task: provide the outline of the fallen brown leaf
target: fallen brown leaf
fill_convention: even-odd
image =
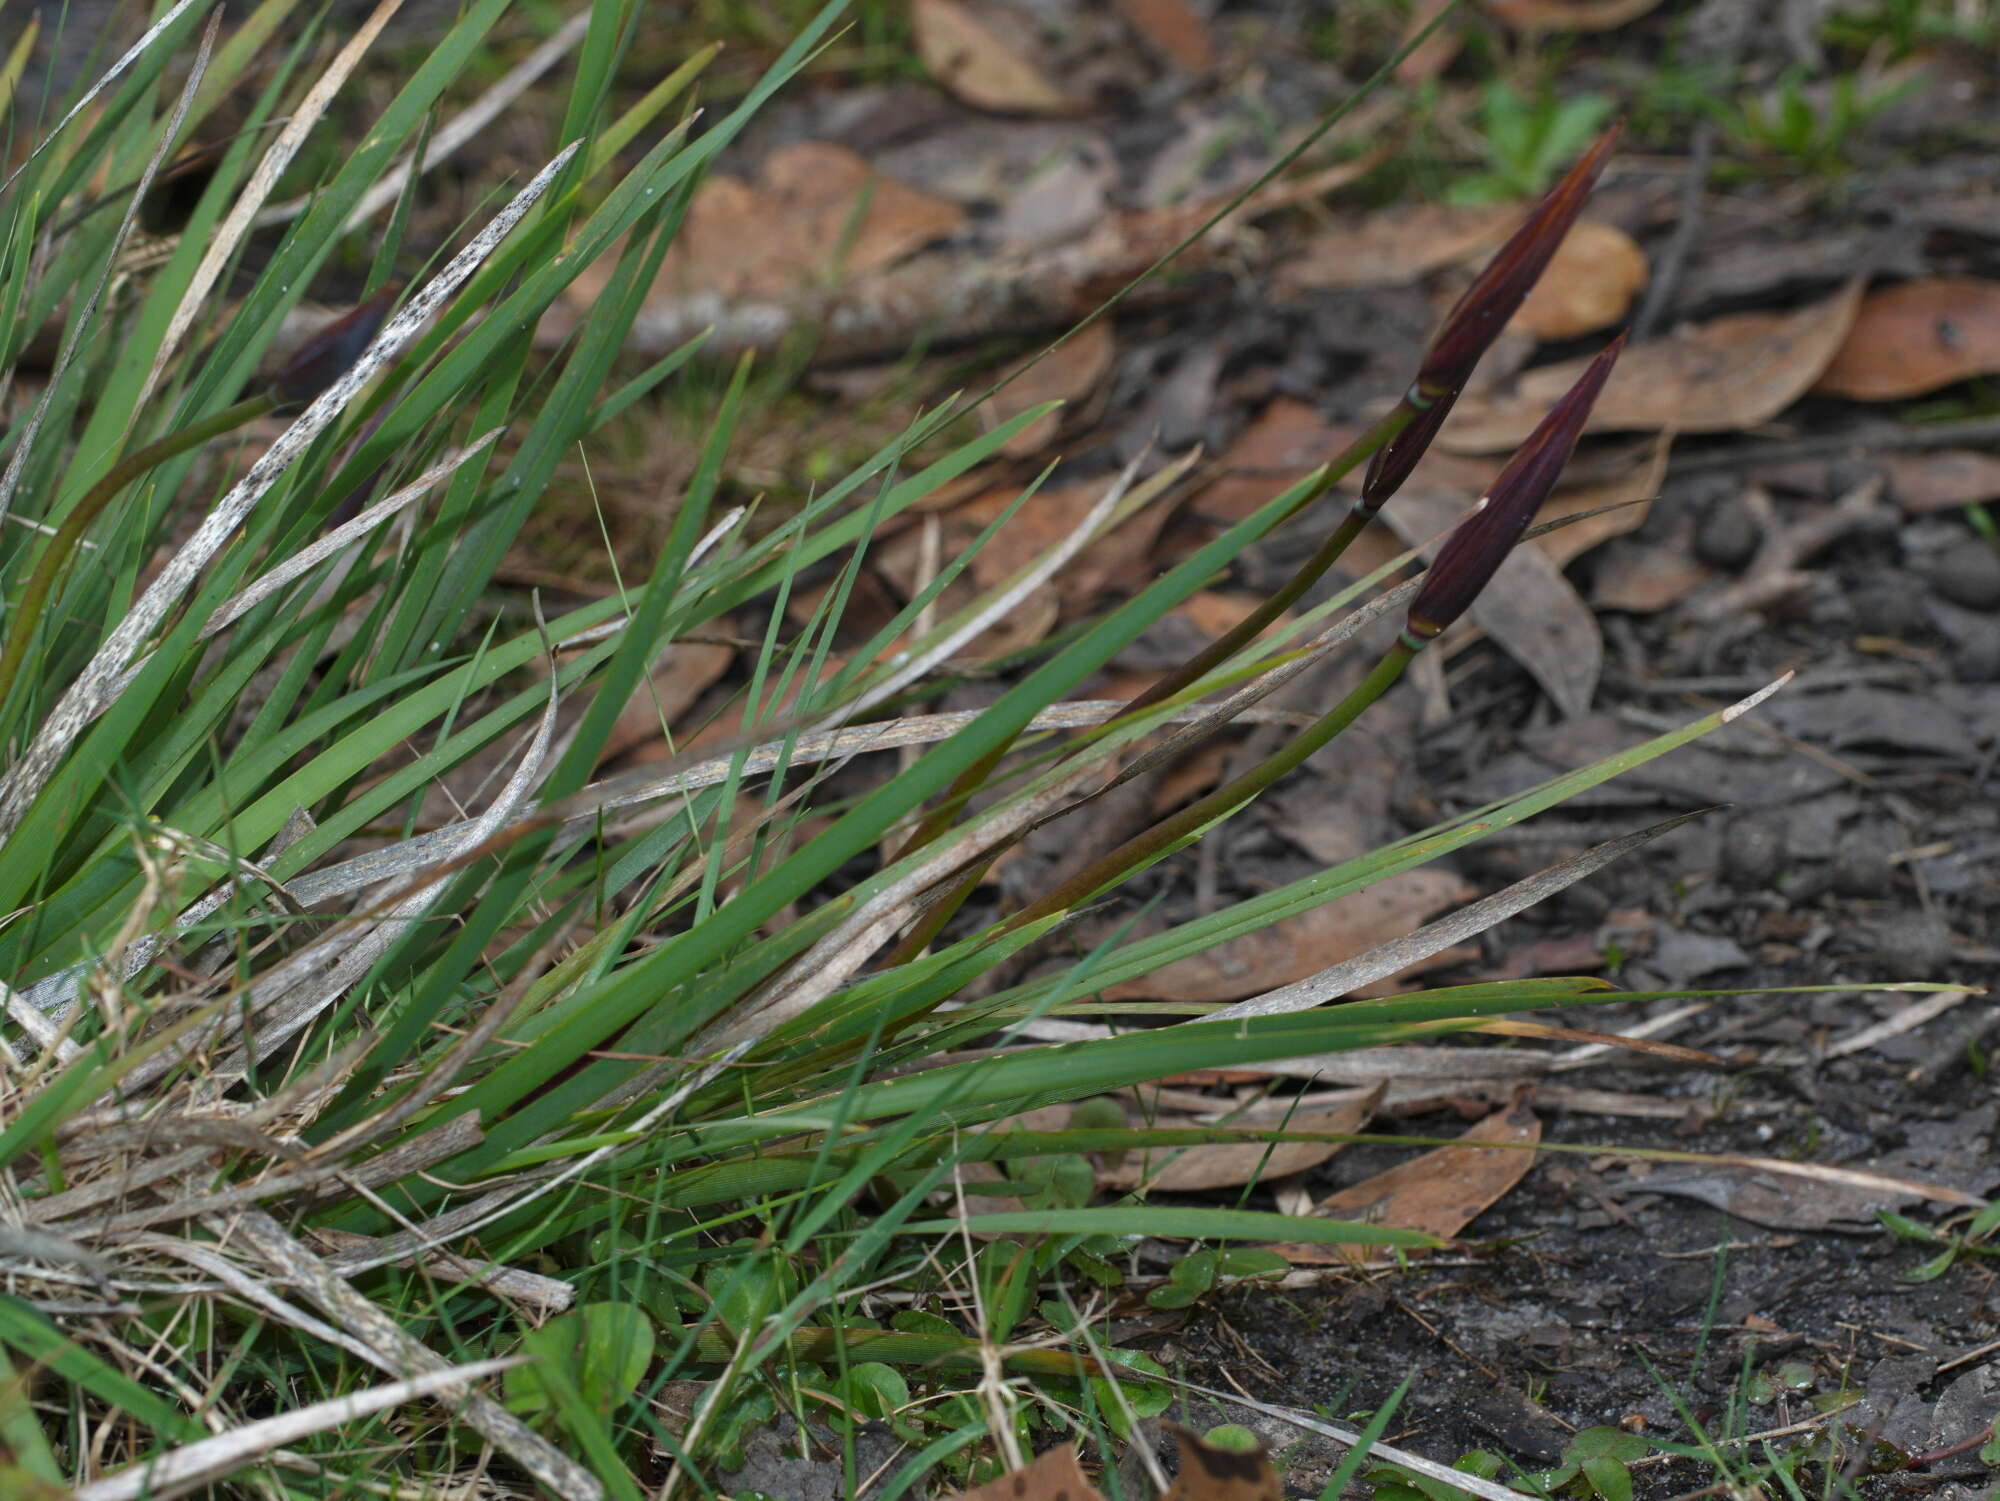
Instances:
[[[600,759],[610,762],[636,746],[661,735],[663,724],[669,729],[728,668],[735,656],[734,648],[721,644],[689,643],[669,646],[655,665],[647,685],[636,692],[615,721]]]
[[[1261,1444],[1254,1450],[1240,1450],[1211,1444],[1179,1424],[1167,1419],[1163,1425],[1174,1434],[1180,1455],[1180,1473],[1161,1501],[1282,1501],[1283,1490],[1275,1469]]]
[[[962,207],[876,173],[865,160],[847,148],[824,142],[800,142],[776,151],[762,163],[755,183],[727,175],[712,175],[698,187],[681,230],[663,260],[647,298],[648,305],[673,303],[697,293],[732,298],[774,295],[841,276],[861,275],[891,265],[923,246],[954,234],[966,221]],[[586,309],[607,286],[616,258],[584,268],[565,296],[571,306]]]
[[[2000,499],[2000,457],[1972,450],[1955,449],[1921,453],[1883,455],[1879,461],[1886,473],[1893,497],[1905,512],[1917,513]]]
[[[1601,221],[1579,220],[1564,239],[1546,270],[1508,325],[1510,331],[1549,341],[1564,340],[1600,331],[1622,320],[1648,276],[1646,256],[1625,232]]]
[[[1313,407],[1290,397],[1280,397],[1270,402],[1253,422],[1217,457],[1217,478],[1193,499],[1192,509],[1205,517],[1232,523],[1251,514],[1280,491],[1338,453],[1357,431],[1328,424]]]
[[[1863,301],[1844,342],[1814,388],[1818,392],[1865,401],[1891,401],[1917,396],[1972,377],[2000,372],[2000,282],[1962,278],[1935,278],[1908,282],[1869,294]]]
[[[1117,0],[1117,8],[1128,24],[1146,40],[1179,67],[1192,72],[1204,72],[1214,65],[1215,47],[1206,21],[1184,0]]]
[[[1116,338],[1108,320],[1093,322],[1037,360],[1032,356],[1008,369],[1006,383],[980,410],[988,431],[1040,403],[1051,401],[1074,403],[1091,394],[1109,370],[1116,353]],[[1002,452],[1011,457],[1028,457],[1041,451],[1055,436],[1066,414],[1059,409],[1036,420],[1002,444]]]
[[[1065,1444],[1039,1456],[1027,1466],[968,1491],[958,1493],[946,1501],[1102,1501],[1101,1493],[1091,1484],[1080,1468],[1074,1445]]]
[[[1279,269],[1280,283],[1297,289],[1341,289],[1409,285],[1438,270],[1472,258],[1499,245],[1523,218],[1525,206],[1513,205],[1422,205],[1376,212],[1319,234],[1300,256]]]
[[[1401,937],[1444,908],[1472,898],[1475,890],[1450,872],[1422,867],[1392,875],[1362,890],[1160,968],[1149,975],[1107,988],[1103,993],[1106,1000],[1231,1001],[1297,981],[1392,938]]]
[[[1533,539],[1532,544],[1560,569],[1608,541],[1637,529],[1648,516],[1650,501],[1659,494],[1671,448],[1671,435],[1661,434],[1647,459],[1622,477],[1568,487],[1555,492],[1536,515],[1538,525],[1593,511],[1601,512]]]
[[[1487,0],[1485,10],[1506,24],[1522,30],[1559,30],[1598,32],[1610,30],[1643,16],[1657,8],[1662,0]]]
[[[1525,1090],[1511,1106],[1486,1117],[1461,1135],[1462,1144],[1433,1150],[1333,1195],[1315,1207],[1318,1216],[1453,1236],[1517,1185],[1533,1164],[1535,1153],[1491,1144],[1536,1143],[1541,1137],[1541,1124],[1528,1106]],[[1336,1264],[1383,1257],[1383,1247],[1280,1246],[1288,1258],[1309,1264]]]
[[[1342,1143],[1287,1142],[1269,1143],[1244,1142],[1211,1144],[1185,1148],[1129,1149],[1117,1163],[1098,1173],[1099,1188],[1126,1192],[1144,1185],[1161,1192],[1192,1192],[1270,1181],[1320,1165],[1341,1149]],[[1228,1123],[1274,1130],[1344,1134],[1359,1132],[1369,1119],[1380,1093],[1379,1087],[1365,1096],[1322,1110],[1260,1110],[1237,1117]],[[1193,1128],[1203,1124],[1191,1118],[1154,1115],[1148,1123],[1162,1130]]]
[[[1077,113],[1080,104],[1053,83],[1030,58],[1025,40],[1017,41],[1011,35],[1010,17],[990,6],[976,6],[968,0],[913,0],[911,12],[917,52],[936,79],[968,105],[1001,113],[1056,115]]]
[[[1592,412],[1588,431],[1673,431],[1690,433],[1738,431],[1772,419],[1812,388],[1845,339],[1859,305],[1861,283],[1857,280],[1827,300],[1788,312],[1736,314],[1627,349]],[[1519,379],[1511,396],[1462,399],[1437,439],[1440,445],[1456,452],[1495,453],[1518,445],[1583,371],[1587,358],[1536,368]]]
[[[1045,487],[1030,496],[970,562],[967,570],[971,584],[983,589],[997,586],[1065,539],[1103,493],[1102,480]],[[1139,510],[1106,536],[1085,548],[1043,591],[1057,603],[1061,617],[1073,618],[1092,609],[1106,590],[1123,587],[1139,588],[1146,581],[1148,552],[1172,508],[1162,501]],[[940,557],[949,560],[970,544],[1020,496],[1022,485],[1005,484],[988,488],[953,507],[941,518]],[[874,555],[877,569],[906,600],[922,587],[919,570],[924,545],[921,528],[909,528],[880,546]],[[940,600],[941,615],[972,596],[963,579]]]

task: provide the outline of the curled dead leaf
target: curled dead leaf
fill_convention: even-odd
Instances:
[[[1001,113],[1056,115],[1077,113],[1081,105],[1053,83],[1029,56],[1029,40],[1012,36],[1011,16],[992,7],[976,7],[967,0],[914,0],[911,10],[917,52],[934,77],[968,105]]]
[[[1787,312],[1757,312],[1732,315],[1627,349],[1592,411],[1589,431],[1732,432],[1771,420],[1812,388],[1847,337],[1860,302],[1861,283],[1857,279],[1829,299]],[[1579,359],[1537,368],[1522,376],[1509,396],[1462,398],[1437,439],[1440,446],[1459,452],[1484,453],[1513,448],[1527,437],[1554,401],[1572,386],[1590,361]]]
[[[1092,1485],[1082,1471],[1073,1444],[1064,1444],[1041,1455],[1023,1468],[951,1497],[947,1501],[1102,1501],[1101,1493]]]
[[[1548,267],[1508,326],[1510,331],[1549,341],[1575,338],[1604,329],[1622,320],[1648,277],[1646,256],[1626,233],[1613,225],[1585,219],[1575,223]]]
[[[1161,1501],[1282,1501],[1284,1491],[1271,1461],[1260,1440],[1254,1449],[1240,1449],[1210,1443],[1179,1424],[1167,1419],[1164,1425],[1174,1434],[1180,1455],[1180,1473]]]
[[[1975,376],[2000,373],[2000,282],[1962,278],[1933,278],[1908,282],[1872,293],[1864,299],[1842,346],[1814,388],[1818,392],[1865,401],[1888,401],[1914,397]]]
[[[1529,1107],[1524,1089],[1509,1107],[1486,1117],[1462,1134],[1459,1145],[1436,1149],[1330,1196],[1315,1208],[1318,1216],[1428,1232],[1451,1238],[1519,1183],[1533,1165],[1535,1153],[1518,1147],[1540,1141],[1541,1123]],[[1340,1264],[1387,1254],[1381,1247],[1280,1246],[1280,1250],[1295,1262]]]

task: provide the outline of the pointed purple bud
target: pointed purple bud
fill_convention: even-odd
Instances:
[[[1619,139],[1623,124],[1614,123],[1541,201],[1490,260],[1449,313],[1428,348],[1416,381],[1404,400],[1419,410],[1413,422],[1375,454],[1364,477],[1362,509],[1371,515],[1401,487],[1427,449],[1481,357],[1522,304],[1573,225]]]
[[[1412,472],[1451,411],[1459,392],[1454,390],[1432,400],[1407,427],[1391,439],[1373,456],[1364,477],[1359,511],[1370,518],[1399,490]],[[1415,403],[1425,400],[1414,386],[1404,401]]]
[[[354,365],[382,327],[402,287],[393,281],[306,340],[279,369],[271,381],[271,390],[283,406],[292,407],[308,404],[326,391]]]
[[[1574,223],[1619,140],[1623,122],[1615,122],[1534,209],[1479,274],[1448,315],[1431,344],[1419,372],[1417,387],[1428,397],[1461,390],[1481,356],[1520,307]]]
[[[1410,609],[1404,643],[1416,649],[1441,633],[1469,607],[1507,557],[1554,486],[1574,450],[1592,408],[1624,344],[1623,334],[1593,360],[1584,374],[1546,416],[1495,480],[1480,509],[1453,532],[1431,565]]]

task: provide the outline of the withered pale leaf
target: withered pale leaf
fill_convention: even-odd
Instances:
[[[1505,24],[1524,30],[1562,30],[1584,32],[1608,31],[1645,15],[1657,8],[1662,0],[1487,0],[1484,9]]]
[[[1500,245],[1527,212],[1522,204],[1470,206],[1420,205],[1377,212],[1317,235],[1303,253],[1279,270],[1281,283],[1306,290],[1411,285],[1431,273],[1472,258]]]
[[[1162,1192],[1189,1192],[1236,1186],[1281,1178],[1321,1164],[1341,1149],[1342,1143],[1285,1142],[1271,1143],[1244,1142],[1158,1149],[1128,1149],[1119,1162],[1098,1174],[1100,1188],[1125,1192],[1143,1185]],[[1327,1109],[1293,1111],[1289,1116],[1260,1112],[1253,1123],[1263,1129],[1340,1134],[1359,1132],[1369,1119],[1380,1089]],[[1190,1118],[1156,1117],[1152,1123],[1162,1130],[1192,1128],[1203,1124]]]

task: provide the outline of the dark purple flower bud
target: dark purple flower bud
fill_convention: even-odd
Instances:
[[[1622,335],[1593,360],[1582,376],[1547,415],[1495,479],[1480,510],[1460,525],[1441,548],[1410,608],[1405,644],[1417,649],[1441,633],[1469,607],[1507,557],[1554,486],[1575,447],[1592,408],[1625,342]]]
[[[1451,311],[1430,346],[1418,375],[1417,388],[1423,395],[1434,397],[1461,389],[1484,352],[1518,310],[1573,225],[1619,139],[1623,122],[1615,122],[1541,201],[1482,270]]]
[[[1419,408],[1414,421],[1374,455],[1364,476],[1361,510],[1370,516],[1399,490],[1428,448],[1481,357],[1521,305],[1575,221],[1618,141],[1623,125],[1615,122],[1524,220],[1460,298],[1433,339],[1405,401]]]
[[[1364,476],[1359,510],[1369,519],[1398,491],[1414,469],[1452,409],[1459,392],[1454,389],[1431,401],[1409,425],[1375,453]],[[1424,400],[1414,388],[1405,401]]]
[[[385,322],[402,287],[393,282],[307,339],[278,370],[271,382],[271,390],[284,407],[307,405],[329,389],[360,357]]]

